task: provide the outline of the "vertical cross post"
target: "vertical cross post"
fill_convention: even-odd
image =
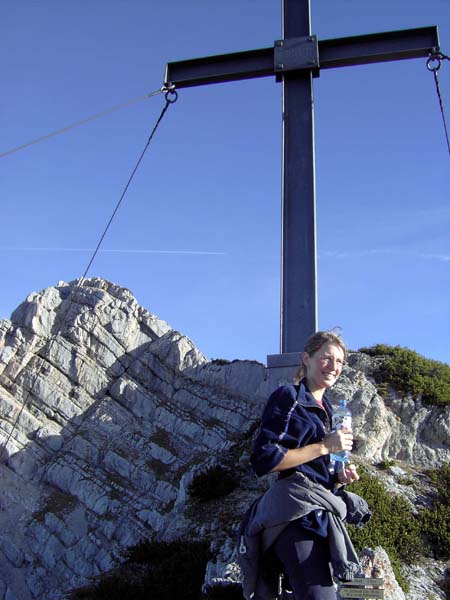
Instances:
[[[286,72],[282,74],[283,96],[283,157],[282,198],[282,266],[281,297],[281,354],[301,352],[305,339],[317,330],[317,280],[315,194],[314,139],[312,69],[300,71]],[[310,37],[311,33],[309,0],[283,0],[283,40],[288,42],[290,38]]]

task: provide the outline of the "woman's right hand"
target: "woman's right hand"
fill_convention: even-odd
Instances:
[[[345,429],[340,429],[327,435],[319,442],[312,443],[302,447],[287,450],[283,458],[271,471],[276,472],[294,468],[301,464],[306,463],[319,457],[334,452],[339,452],[343,450],[351,451],[353,443],[353,434],[351,430]]]
[[[353,444],[353,434],[351,430],[347,429],[340,429],[327,434],[322,440],[329,454],[330,453],[336,453],[342,451],[351,451]]]

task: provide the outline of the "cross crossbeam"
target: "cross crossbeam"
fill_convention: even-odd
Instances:
[[[428,57],[433,47],[439,47],[437,26],[404,30],[318,41],[319,69],[323,69],[415,58]],[[177,89],[189,87],[263,77],[272,76],[284,69],[277,69],[274,57],[276,45],[273,47],[168,63],[166,67],[165,81],[174,84]],[[306,64],[305,69],[312,68]]]
[[[283,126],[282,232],[281,321],[281,354],[268,356],[268,367],[293,367],[299,363],[299,354],[307,337],[317,330],[316,221],[315,198],[313,96],[312,81],[324,69],[414,58],[426,57],[440,48],[437,27],[428,27],[318,41],[311,33],[309,0],[283,0],[283,39],[275,41],[274,47],[167,63],[165,81],[181,88],[270,76],[282,82],[283,90],[282,122]]]

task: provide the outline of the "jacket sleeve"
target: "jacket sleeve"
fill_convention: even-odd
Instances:
[[[253,452],[250,458],[251,465],[257,476],[260,477],[272,471],[282,460],[288,449],[297,448],[301,442],[299,435],[299,417],[295,414],[297,405],[296,392],[294,386],[285,386],[276,390],[270,397],[263,413],[260,427],[254,445]]]

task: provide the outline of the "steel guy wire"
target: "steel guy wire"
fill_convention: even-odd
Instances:
[[[433,72],[436,89],[440,107],[444,130],[448,151],[450,156],[450,143],[448,130],[446,122],[442,97],[439,82],[438,76],[438,72],[441,66],[443,60],[449,60],[450,62],[450,57],[445,55],[440,52],[436,52],[431,54],[426,64],[428,69]]]
[[[83,274],[74,286],[68,305],[59,322],[55,322],[55,326],[54,331],[48,342],[48,353],[50,354],[51,349],[56,340],[58,333],[63,329],[72,306],[75,302],[80,289],[85,281],[90,268],[121,204],[137,171],[150,144],[157,129],[169,106],[177,100],[178,96],[173,85],[168,85],[162,87],[157,93],[165,93],[166,102],[158,118],[131,174],[113,211],[95,249]],[[39,377],[44,367],[44,359],[38,368],[23,401],[18,414],[4,443],[0,448],[0,462],[22,414],[27,405],[29,396],[33,391]]]
[[[7,156],[41,142],[79,127],[114,112],[143,101],[160,93],[165,93],[166,89],[163,87],[155,91],[114,106],[79,121],[74,122],[64,127],[37,138],[28,142],[7,150],[6,152],[0,153],[0,158],[3,158]]]

